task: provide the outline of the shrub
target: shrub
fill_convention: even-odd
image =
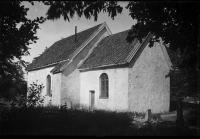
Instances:
[[[41,95],[43,87],[44,88],[43,84],[39,84],[39,85],[33,82],[34,83],[30,84],[32,86],[28,88],[27,104],[29,106],[27,107],[40,106],[43,104],[44,100],[44,96],[42,97]]]

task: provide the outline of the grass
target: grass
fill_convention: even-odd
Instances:
[[[131,123],[130,116],[126,113],[109,112],[105,111],[97,110],[91,112],[83,110],[75,110],[71,109],[67,110],[58,110],[60,109],[49,110],[41,107],[39,108],[14,109],[10,111],[6,111],[1,113],[1,134],[30,134],[30,133],[42,135],[54,134],[57,135],[61,134],[68,135],[80,135],[87,134],[85,135],[107,134],[111,133],[122,128],[123,129],[129,128]]]
[[[132,135],[139,136],[145,136],[154,135],[152,136],[158,135],[156,136],[165,135],[163,136],[172,135],[197,135],[197,131],[194,129],[190,129],[187,127],[178,127],[172,122],[161,122],[155,126],[149,125],[144,126],[138,129],[132,123],[133,119],[133,115],[140,116],[144,115],[140,113],[120,112],[109,111],[97,110],[91,111],[85,110],[71,109],[65,110],[59,109],[55,106],[56,107],[50,107],[46,108],[44,107],[30,108],[26,108],[22,109],[22,108],[7,110],[2,111],[0,115],[0,135],[77,135],[75,136],[82,135],[109,136],[117,135],[124,136]]]

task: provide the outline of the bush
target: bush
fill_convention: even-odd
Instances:
[[[1,107],[9,109],[12,108],[30,107],[41,106],[42,106],[44,101],[44,97],[41,96],[42,90],[44,88],[43,84],[37,84],[33,82],[33,83],[29,85],[31,85],[28,89],[27,96],[25,95],[18,95],[16,96],[11,99],[4,100],[4,104],[6,105],[2,106]],[[18,94],[20,94],[19,92]]]
[[[33,82],[34,83],[30,84],[32,86],[28,88],[27,104],[29,106],[27,107],[40,106],[42,105],[44,101],[44,97],[41,96],[42,90],[44,88],[43,84],[39,84],[39,85]]]

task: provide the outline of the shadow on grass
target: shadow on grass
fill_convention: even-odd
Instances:
[[[183,135],[197,135],[196,130],[192,130],[186,127],[182,128],[176,127],[174,122],[162,122],[156,125],[150,125],[144,126],[140,128],[136,128],[132,123],[133,119],[134,120],[132,115],[134,115],[137,113],[124,112],[120,112],[97,110],[92,111],[84,110],[70,109],[64,110],[56,108],[57,107],[47,109],[42,107],[36,108],[13,109],[9,111],[5,111],[1,112],[0,117],[0,135],[77,135],[75,136],[82,135],[109,136],[117,135],[120,136],[146,136],[153,135],[151,136]]]

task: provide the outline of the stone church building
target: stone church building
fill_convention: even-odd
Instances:
[[[69,107],[82,107],[90,109],[100,109],[121,111],[144,112],[149,108],[154,113],[161,112],[165,112],[169,111],[170,97],[170,78],[166,76],[169,72],[172,65],[165,47],[162,43],[154,43],[153,47],[148,47],[150,38],[152,37],[152,34],[148,34],[141,44],[136,38],[130,45],[125,40],[128,34],[128,30],[114,34],[112,34],[107,24],[105,22],[60,40],[56,42],[38,57],[34,59],[32,63],[25,69],[28,71],[28,87],[32,82],[42,83],[44,87],[42,94],[45,98],[44,104],[60,105],[60,106],[66,103]]]

